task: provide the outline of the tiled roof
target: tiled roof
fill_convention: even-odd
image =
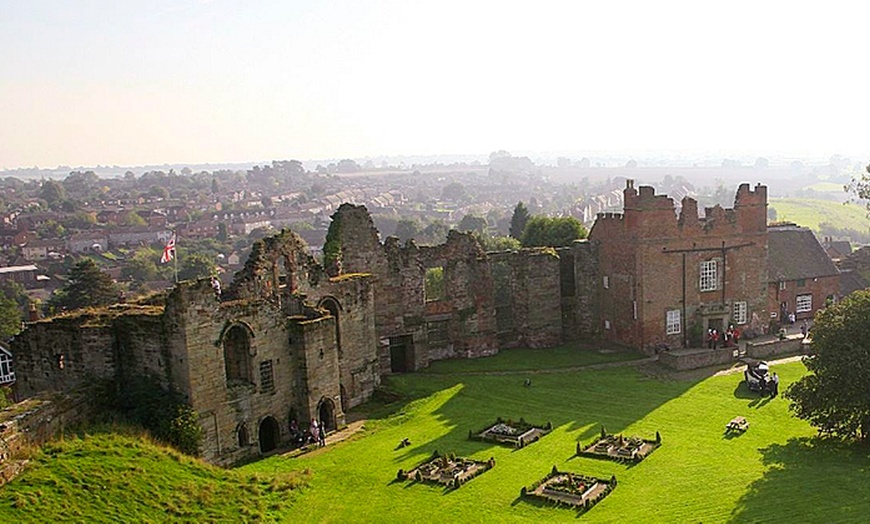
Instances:
[[[818,277],[838,275],[837,269],[810,229],[789,224],[780,226],[772,226],[768,228],[768,267],[769,281],[773,282],[805,279]]]

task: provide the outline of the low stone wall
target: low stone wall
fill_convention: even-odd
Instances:
[[[69,396],[53,395],[51,399],[41,398],[32,398],[8,407],[0,411],[0,486],[14,478],[25,466],[27,461],[22,459],[28,448],[39,446],[64,431],[65,427],[74,426],[87,420],[93,415],[93,406],[87,402],[84,393]]]
[[[781,340],[773,340],[746,344],[746,356],[757,359],[771,359],[776,357],[792,355],[807,354],[810,352],[811,345],[804,340],[802,336],[798,335]]]
[[[659,354],[659,362],[672,369],[679,371],[689,370],[712,366],[733,363],[736,359],[734,352],[734,348],[726,349],[687,349],[664,351]]]

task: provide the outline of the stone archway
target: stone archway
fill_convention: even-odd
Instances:
[[[318,417],[327,432],[332,431],[336,429],[335,408],[334,402],[330,399],[324,397],[320,402],[318,406]]]
[[[340,359],[343,355],[341,339],[340,317],[341,311],[341,305],[335,297],[327,296],[322,299],[319,304],[319,307],[326,309],[335,320],[335,331],[336,345]]]
[[[271,416],[266,416],[261,422],[259,426],[259,437],[260,453],[267,453],[277,448],[280,438],[280,429],[277,420]]]

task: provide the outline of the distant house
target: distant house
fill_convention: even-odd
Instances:
[[[15,375],[13,367],[13,361],[12,354],[7,348],[0,344],[0,386],[7,386],[13,384],[15,381]]]
[[[108,237],[108,241],[109,247],[113,248],[123,246],[130,246],[147,245],[161,243],[165,243],[172,234],[170,230],[163,228],[152,228],[148,226],[132,227],[118,228],[109,232]]]
[[[57,258],[52,254],[62,255],[65,251],[66,246],[64,240],[60,239],[36,239],[27,242],[22,248],[22,255],[29,261],[45,260],[51,258]]]
[[[825,237],[823,247],[830,258],[836,262],[849,255],[852,251],[851,243],[849,241],[839,240],[834,240],[830,237]]]
[[[38,269],[36,265],[21,265],[17,266],[0,267],[0,282],[15,282],[20,284],[26,288],[31,288],[37,286]]]
[[[810,229],[787,223],[768,226],[768,241],[769,309],[772,318],[776,317],[781,322],[786,321],[790,313],[794,313],[797,320],[809,319],[829,301],[837,300],[840,296],[840,272]]]
[[[104,252],[108,249],[108,235],[106,231],[98,230],[100,231],[91,231],[75,234],[70,236],[67,241],[67,247],[70,253],[75,254],[93,252],[97,251]]]

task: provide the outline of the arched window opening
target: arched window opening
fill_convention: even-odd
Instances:
[[[320,306],[330,312],[328,313],[335,318],[335,332],[336,344],[339,356],[340,359],[343,355],[341,340],[340,317],[340,306],[337,300],[331,297],[326,297],[321,301]]]
[[[239,447],[245,447],[250,444],[249,435],[248,429],[246,423],[240,423],[237,429],[237,435],[238,443]]]
[[[250,350],[251,346],[250,335],[247,329],[240,325],[233,325],[226,333],[223,341],[226,374],[227,382],[243,382],[252,383],[251,370],[251,359]]]

